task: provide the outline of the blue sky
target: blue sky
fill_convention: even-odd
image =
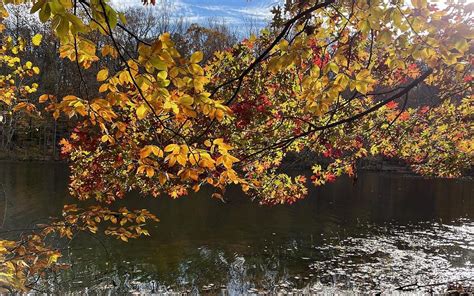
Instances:
[[[184,17],[187,22],[192,23],[201,23],[205,24],[210,18],[215,19],[220,21],[224,20],[227,24],[239,31],[244,31],[250,20],[260,28],[264,26],[271,18],[270,9],[277,4],[280,0],[189,0],[157,0],[157,4],[154,9],[160,9],[160,5],[164,5],[170,10],[173,17]],[[114,3],[120,6],[130,6],[141,5],[141,0],[113,0]]]

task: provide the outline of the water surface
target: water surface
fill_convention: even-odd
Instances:
[[[231,294],[240,294],[262,291],[270,292],[300,290],[307,292],[330,291],[389,292],[401,286],[417,283],[421,286],[430,285],[436,292],[446,288],[446,284],[435,284],[459,280],[468,285],[473,283],[474,273],[474,182],[470,180],[427,179],[418,177],[379,173],[362,173],[355,184],[351,180],[343,178],[332,184],[312,190],[307,199],[290,206],[261,206],[251,201],[235,188],[227,192],[228,203],[209,198],[210,192],[205,190],[192,196],[179,199],[141,197],[132,193],[124,204],[130,208],[147,208],[159,216],[161,222],[151,227],[151,237],[123,243],[110,238],[80,234],[71,242],[63,260],[73,265],[67,272],[49,276],[49,281],[36,288],[56,292],[87,291],[104,292],[151,292],[178,291],[218,293],[224,290]],[[76,202],[67,195],[68,172],[64,164],[0,162],[0,180],[5,192],[6,200],[0,200],[0,206],[7,209],[3,229],[24,229],[59,213],[63,204]]]

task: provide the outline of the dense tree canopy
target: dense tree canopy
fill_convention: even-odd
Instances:
[[[194,45],[209,47],[213,39],[194,43],[193,52],[180,51],[169,32],[156,39],[141,38],[128,29],[125,15],[113,8],[107,0],[40,0],[31,2],[31,12],[52,30],[60,44],[57,55],[77,65],[77,83],[81,86],[82,94],[72,93],[59,97],[55,94],[35,92],[41,82],[32,80],[41,70],[31,63],[20,59],[21,51],[41,47],[41,35],[34,35],[30,40],[4,35],[1,49],[0,104],[7,114],[25,113],[39,117],[37,107],[30,100],[39,100],[54,118],[73,118],[78,121],[69,138],[61,140],[62,153],[70,163],[71,172],[70,193],[79,200],[95,199],[97,205],[87,208],[65,205],[63,216],[14,241],[0,241],[0,282],[18,289],[26,288],[29,276],[50,268],[59,268],[57,260],[61,252],[46,243],[45,238],[52,235],[71,237],[78,230],[97,232],[100,227],[107,233],[123,240],[149,234],[142,226],[148,220],[158,219],[146,210],[114,209],[113,203],[132,189],[153,197],[165,195],[176,198],[198,190],[204,185],[216,187],[215,197],[220,198],[228,185],[236,184],[252,198],[263,204],[292,203],[306,196],[308,184],[322,185],[344,174],[355,175],[358,161],[370,154],[402,159],[416,172],[424,175],[456,177],[469,168],[473,159],[472,118],[473,110],[472,91],[473,41],[472,4],[450,1],[441,5],[420,0],[404,1],[358,0],[288,1],[283,9],[275,9],[271,27],[234,45],[205,54]],[[313,155],[312,174],[293,176],[280,169],[288,153],[300,155],[304,152]],[[420,107],[409,103],[423,88],[431,90],[430,105]],[[2,18],[7,18],[9,7],[24,1],[4,1],[1,7]],[[134,40],[136,47],[133,51],[119,40],[125,35]],[[87,83],[84,77],[92,72],[98,83]]]

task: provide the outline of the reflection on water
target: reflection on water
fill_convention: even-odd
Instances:
[[[299,290],[328,292],[341,290],[362,291],[390,291],[399,286],[416,283],[423,285],[462,279],[474,278],[474,182],[467,180],[436,180],[366,172],[360,176],[357,185],[346,179],[312,191],[309,198],[292,206],[263,207],[251,202],[237,190],[229,190],[227,204],[208,198],[211,193],[204,191],[194,196],[178,200],[145,198],[130,193],[126,203],[129,208],[148,208],[162,219],[153,229],[151,238],[135,240],[125,244],[112,239],[81,234],[71,244],[63,259],[73,264],[71,269],[58,275],[53,275],[41,288],[60,292],[84,290],[122,292],[181,291],[217,293],[223,288],[232,295],[264,290],[269,292]],[[7,216],[4,229],[24,228],[33,222],[59,213],[63,203],[75,202],[67,196],[67,170],[61,164],[21,163],[0,163],[0,181],[4,186],[7,198]],[[446,285],[432,287],[443,289]]]

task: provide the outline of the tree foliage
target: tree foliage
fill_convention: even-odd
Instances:
[[[31,101],[31,94],[37,92],[38,84],[33,82],[33,78],[40,73],[40,69],[30,61],[21,59],[22,54],[29,48],[39,46],[41,42],[41,35],[36,35],[30,40],[17,36],[4,35],[2,38],[2,45],[0,49],[0,68],[4,70],[0,73],[0,122],[3,127],[2,147],[6,145],[10,142],[14,132],[13,125],[18,116],[18,113],[25,112],[32,115],[36,113],[36,107]],[[4,30],[4,26],[0,24],[0,32]]]
[[[54,266],[59,253],[52,250],[35,271],[22,256],[27,251],[35,257],[45,237],[54,233],[68,238],[76,230],[96,232],[101,221],[113,223],[104,231],[123,240],[148,233],[141,226],[146,219],[157,219],[145,210],[134,212],[109,210],[114,201],[125,196],[129,190],[139,190],[143,195],[181,197],[206,185],[216,187],[215,197],[219,197],[231,183],[239,185],[246,194],[264,204],[292,203],[307,196],[308,176],[291,176],[279,169],[286,155],[306,151],[316,155],[309,180],[316,186],[334,181],[341,174],[356,175],[357,161],[372,154],[403,159],[419,174],[457,178],[471,165],[473,158],[472,119],[473,5],[450,1],[442,7],[424,0],[370,1],[349,0],[303,1],[288,2],[284,11],[277,9],[272,27],[233,46],[217,52],[204,61],[203,51],[181,54],[168,32],[154,40],[143,40],[127,29],[126,18],[105,0],[40,0],[32,3],[31,12],[50,27],[60,42],[58,55],[77,64],[82,82],[85,74],[93,71],[98,83],[97,87],[83,83],[86,90],[82,96],[71,94],[61,97],[51,94],[40,94],[39,99],[55,117],[77,118],[77,125],[69,138],[61,141],[63,155],[69,160],[71,171],[70,194],[80,200],[95,199],[100,206],[82,211],[65,207],[65,220],[57,221],[18,242],[3,241],[1,250],[3,282],[24,288],[29,273]],[[8,73],[36,73],[34,66],[27,63],[19,67],[13,49],[22,47],[9,41],[2,48],[2,60],[11,68]],[[432,105],[408,107],[411,93],[422,86],[437,90]],[[136,52],[127,51],[118,40],[119,34],[128,34],[138,44]],[[118,68],[102,67],[97,71],[91,66],[107,59],[118,60]],[[15,110],[28,109],[27,105],[4,97],[3,101]],[[3,80],[2,93],[10,92],[17,78]],[[93,42],[91,34],[101,34],[106,42]],[[14,87],[14,91],[32,91],[35,86]],[[38,46],[42,37],[34,36],[30,42]],[[14,275],[22,281],[12,283]]]

